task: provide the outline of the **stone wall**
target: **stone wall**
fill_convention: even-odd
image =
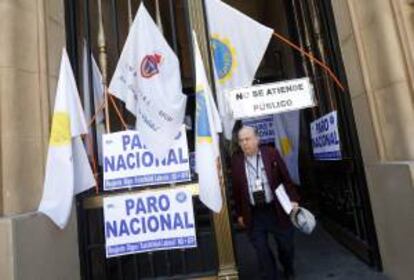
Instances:
[[[51,110],[53,105],[59,65],[62,49],[65,45],[65,25],[63,0],[2,0],[0,6],[0,169],[0,279],[5,280],[43,279],[48,280],[64,279],[71,280],[80,279],[76,220],[76,216],[73,212],[71,220],[65,231],[60,230],[44,215],[34,212],[37,208],[43,191],[43,180],[49,134]]]
[[[16,214],[35,210],[41,197],[49,130],[50,109],[53,105],[55,88],[62,47],[65,43],[64,14],[63,1],[47,0],[4,0],[0,6],[0,24],[2,28],[0,35],[0,116],[0,213],[7,214]]]
[[[408,5],[409,1],[393,0],[361,1],[357,0],[333,0],[334,13],[353,106],[362,153],[366,171],[370,196],[384,270],[393,279],[411,279],[414,272],[414,268],[407,260],[414,259],[414,252],[409,245],[413,243],[414,229],[414,127],[413,80],[411,64],[412,48],[412,28],[408,28],[409,16],[414,12],[413,7]]]

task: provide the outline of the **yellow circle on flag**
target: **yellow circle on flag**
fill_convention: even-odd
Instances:
[[[293,146],[289,138],[285,137],[284,137],[280,139],[280,144],[283,156],[287,156],[288,155],[292,152]]]
[[[69,115],[68,113],[60,112],[56,112],[53,116],[51,133],[50,140],[50,145],[53,146],[61,146],[66,145],[70,142],[71,138],[70,127],[70,120]]]

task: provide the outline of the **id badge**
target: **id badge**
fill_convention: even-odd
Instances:
[[[255,180],[255,191],[259,191],[263,189],[262,184],[262,180],[259,178]]]

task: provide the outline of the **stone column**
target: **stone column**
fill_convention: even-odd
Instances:
[[[221,212],[217,214],[213,214],[213,218],[216,242],[217,247],[219,264],[218,279],[225,279],[227,280],[238,279],[238,273],[235,260],[232,236],[231,234],[230,219],[227,203],[224,178],[221,175],[221,191],[223,198],[223,203]],[[203,12],[203,1],[188,1],[189,5],[189,10],[191,22],[191,28],[194,29],[197,34],[197,39],[200,46],[200,51],[206,68],[206,72],[209,73],[210,67],[208,56],[209,43],[207,40],[205,30],[205,24],[208,24],[204,21]],[[220,170],[222,171],[222,166],[219,166]]]
[[[0,7],[0,18],[2,29],[0,36],[0,124],[1,129],[0,140],[0,180],[1,198],[0,203],[3,215],[17,214],[32,211],[37,208],[41,196],[49,131],[50,109],[53,105],[53,99],[56,82],[61,51],[65,43],[64,20],[62,1],[24,1],[4,0]]]
[[[79,279],[79,265],[77,243],[76,219],[74,214],[70,223],[64,231],[59,230],[46,217],[35,212],[37,208],[42,194],[44,173],[48,143],[51,111],[53,106],[61,53],[65,43],[64,0],[3,0],[0,4],[0,183],[0,263],[1,279],[71,279]]]
[[[393,279],[411,279],[414,272],[414,268],[409,260],[414,259],[414,253],[408,244],[414,244],[414,125],[413,54],[414,50],[413,37],[413,18],[414,8],[411,0],[383,0],[371,1],[349,0],[332,0],[333,8],[354,111],[368,183],[373,212],[384,270]]]

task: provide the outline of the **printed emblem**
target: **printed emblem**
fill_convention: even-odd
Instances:
[[[196,118],[196,141],[199,143],[211,143],[212,141],[212,136],[209,121],[207,107],[207,102],[205,94],[203,90],[197,92],[196,97],[196,109],[197,113]]]
[[[70,119],[68,113],[64,112],[56,112],[53,116],[52,122],[52,126],[50,138],[50,146],[63,146],[69,144],[71,140],[70,125]]]
[[[228,39],[222,39],[217,35],[213,35],[210,42],[213,55],[216,72],[220,83],[224,83],[231,78],[235,69],[237,65],[236,54],[235,50]]]
[[[177,202],[182,203],[183,203],[187,200],[187,196],[185,192],[179,192],[176,194],[176,198]]]
[[[151,55],[146,55],[143,59],[141,63],[141,76],[145,78],[150,78],[159,73],[159,67],[163,60],[163,56],[159,53],[155,53]]]

